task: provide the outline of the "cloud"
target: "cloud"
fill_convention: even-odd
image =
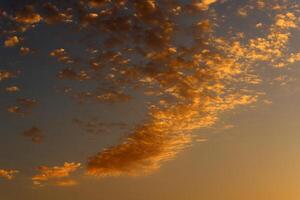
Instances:
[[[9,79],[16,77],[16,74],[10,71],[6,70],[0,70],[0,81],[6,80]]]
[[[17,86],[8,86],[10,87],[6,87],[5,90],[7,92],[13,93],[21,91],[19,90],[21,89]]]
[[[280,14],[276,16],[276,25],[281,28],[285,29],[290,28],[295,28],[297,27],[296,23],[297,17],[293,14],[295,13],[288,12],[285,14]]]
[[[82,81],[91,79],[91,78],[88,73],[84,70],[81,70],[77,71],[71,68],[64,68],[66,69],[62,69],[58,74],[58,78],[68,80],[77,80]]]
[[[0,177],[1,177],[8,180],[12,180],[19,171],[17,170],[10,170],[0,169]]]
[[[4,41],[4,46],[7,47],[13,47],[17,45],[17,43],[18,45],[20,41],[18,37],[17,36],[13,36],[8,38]]]
[[[31,51],[30,48],[26,47],[22,47],[24,46],[20,47],[20,51],[21,55],[26,55]]]
[[[58,23],[67,23],[73,34],[83,36],[77,43],[76,50],[69,48],[68,53],[64,47],[71,41],[68,37],[49,54],[63,65],[57,72],[59,83],[66,82],[73,84],[64,93],[82,103],[111,103],[126,102],[135,97],[130,93],[147,94],[147,110],[146,117],[131,128],[129,136],[121,143],[98,152],[88,158],[86,174],[99,177],[114,176],[136,176],[148,174],[158,170],[163,163],[172,159],[191,144],[197,129],[213,126],[217,121],[221,113],[231,110],[239,106],[256,103],[262,94],[253,89],[264,81],[255,68],[259,62],[271,67],[283,67],[300,60],[297,51],[289,55],[288,48],[292,31],[298,27],[297,14],[286,10],[286,5],[271,5],[267,2],[257,1],[252,5],[244,5],[238,10],[239,16],[244,20],[256,11],[267,12],[271,18],[264,20],[264,24],[253,24],[260,33],[256,35],[246,32],[235,32],[221,23],[227,20],[233,20],[227,16],[218,16],[217,11],[206,12],[210,6],[221,1],[212,0],[192,1],[159,1],[151,0],[143,1],[135,0],[131,1],[121,0],[116,1],[102,0],[84,0],[69,7],[45,3],[38,9],[28,5],[14,15],[13,19],[19,27],[4,32],[8,34],[5,46],[12,47],[18,44],[23,32],[27,31],[29,27],[38,29],[37,23],[44,21],[46,26]],[[49,167],[45,166],[39,167],[39,174],[31,178],[35,185],[42,185],[49,182],[58,186],[68,186],[78,184],[68,177],[80,167],[79,163],[66,163],[62,166]],[[8,108],[9,113],[27,114],[37,104],[37,100],[22,98],[17,100],[16,104]],[[37,126],[23,132],[36,143],[42,140],[42,132]],[[111,123],[106,124],[78,123],[86,130],[97,132],[98,128],[117,127]],[[11,72],[3,70],[0,73],[0,81],[8,79],[14,76]],[[80,62],[69,56],[79,54]],[[29,49],[21,47],[20,51],[26,53]],[[287,79],[280,78],[274,81],[283,81]],[[190,16],[192,20],[187,20]]]
[[[121,144],[108,148],[89,158],[87,165],[87,174],[100,177],[129,175],[134,176],[147,174],[159,169],[162,163],[175,157],[179,152],[188,147],[193,137],[192,130],[212,126],[218,119],[220,113],[233,109],[238,106],[252,104],[256,102],[260,94],[244,89],[237,91],[231,86],[237,82],[244,84],[258,84],[262,81],[255,74],[248,73],[248,69],[256,62],[265,61],[276,63],[276,59],[286,58],[284,51],[289,39],[289,28],[295,27],[279,25],[277,19],[270,28],[269,32],[264,38],[260,37],[252,39],[245,46],[236,40],[227,40],[220,38],[210,38],[210,45],[216,47],[215,51],[196,51],[204,47],[196,43],[193,49],[176,49],[176,51],[166,51],[163,46],[168,46],[171,41],[167,38],[162,40],[166,43],[162,46],[159,38],[145,39],[145,43],[150,49],[154,48],[158,52],[151,52],[146,56],[149,61],[143,68],[137,70],[137,77],[143,77],[139,80],[148,87],[159,88],[150,93],[158,96],[158,98],[168,96],[161,100],[162,106],[152,105],[148,119],[137,125],[128,138]],[[185,60],[191,53],[193,57],[189,60]],[[154,44],[158,43],[157,48],[147,43]],[[168,34],[172,34],[173,29],[171,28]],[[176,54],[178,57],[171,56]]]
[[[33,127],[29,129],[24,131],[23,134],[23,136],[27,137],[31,139],[33,143],[42,143],[44,139],[44,136],[42,130],[34,126]]]
[[[202,0],[201,2],[197,3],[194,4],[195,7],[200,10],[208,10],[210,6],[211,5],[217,2],[217,0]]]
[[[45,10],[45,13],[43,13],[43,17],[44,21],[48,24],[66,23],[71,23],[72,21],[72,10],[70,9],[64,10],[66,11],[59,10],[59,8],[58,7],[54,5],[49,2],[48,2],[43,5],[43,9]]]
[[[33,108],[37,105],[37,101],[35,99],[25,98],[17,98],[16,101],[16,105],[9,106],[7,109],[8,112],[11,113],[23,115],[28,114],[32,111]]]
[[[50,56],[55,57],[60,61],[67,64],[71,64],[75,62],[70,58],[70,57],[66,51],[65,49],[61,48],[57,49],[56,49],[51,52],[50,51]]]
[[[56,181],[63,181],[60,179],[64,178],[69,177],[71,173],[76,172],[74,171],[78,170],[81,165],[80,163],[73,163],[65,162],[63,166],[53,166],[55,167],[42,166],[38,167],[39,174],[36,175],[31,178],[35,186],[36,185],[42,185],[43,183],[53,179]],[[63,182],[57,182],[61,184],[59,185],[64,185]]]
[[[39,14],[34,11],[34,7],[32,6],[25,6],[21,11],[17,12],[16,16],[15,17],[15,21],[20,23],[27,24],[35,24],[41,21],[42,19],[42,18]]]

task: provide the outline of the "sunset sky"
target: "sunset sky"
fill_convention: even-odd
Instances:
[[[42,0],[0,0],[0,200],[80,200],[84,199],[135,200],[269,200],[300,200],[300,122],[300,68],[300,5],[298,0]]]

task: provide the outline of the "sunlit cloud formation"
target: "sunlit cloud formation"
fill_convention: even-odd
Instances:
[[[15,17],[15,21],[20,23],[29,24],[34,24],[40,22],[41,18],[42,19],[40,15],[34,11],[34,7],[29,5],[27,6],[25,6],[22,10],[17,12]]]
[[[7,92],[11,92],[12,93],[21,91],[19,90],[21,89],[17,86],[8,86],[10,87],[6,87],[5,90]]]
[[[219,120],[220,114],[234,109],[240,106],[251,105],[263,98],[264,92],[257,89],[265,80],[257,69],[259,65],[263,65],[271,71],[287,68],[292,64],[300,61],[300,53],[289,49],[289,45],[295,31],[299,31],[299,6],[291,1],[246,1],[240,6],[228,6],[229,1],[206,0],[191,1],[121,0],[114,1],[106,0],[82,0],[70,5],[53,1],[37,2],[9,12],[3,12],[3,19],[11,23],[3,32],[4,49],[8,51],[17,48],[19,53],[24,56],[34,56],[46,51],[45,58],[49,58],[55,72],[49,78],[59,85],[67,85],[60,92],[71,100],[79,102],[81,106],[99,104],[109,107],[116,104],[126,107],[139,96],[145,107],[145,117],[132,124],[82,120],[72,118],[74,123],[86,131],[96,133],[108,129],[118,128],[125,131],[127,137],[121,143],[96,152],[87,159],[85,175],[100,177],[115,176],[137,176],[149,174],[159,169],[164,162],[175,158],[177,154],[191,145],[193,141],[203,142],[207,140],[195,136],[197,129],[211,127]],[[63,166],[48,167],[42,166],[38,168],[39,174],[32,177],[34,185],[52,184],[58,186],[73,186],[79,183],[75,180],[70,178],[70,174],[79,169],[82,164],[65,162]],[[53,30],[62,24],[65,29],[61,29],[63,39],[46,49],[32,51],[29,43],[31,30]],[[22,98],[16,96],[16,101],[6,108],[9,113],[27,115],[38,105],[43,107],[35,97]],[[227,27],[226,21],[242,20],[253,17],[253,12],[269,13],[264,21],[255,21],[252,25],[255,33],[251,34],[239,27]],[[34,126],[22,134],[36,143],[42,143],[44,131]],[[0,83],[8,81],[13,78],[19,79],[18,73],[12,72],[8,67],[0,70]],[[17,94],[22,87],[12,83],[4,89],[10,95]],[[218,9],[224,5],[233,15],[224,16]],[[274,80],[285,84],[288,79],[280,77]],[[10,177],[13,173],[5,175],[5,170],[2,177]],[[20,75],[26,74],[26,66]]]
[[[266,37],[252,38],[244,46],[235,37],[230,40],[212,35],[206,36],[195,36],[197,42],[192,47],[184,49],[177,48],[167,49],[163,47],[158,48],[157,52],[150,52],[147,56],[148,62],[143,70],[136,70],[141,83],[148,84],[158,89],[153,94],[161,96],[160,105],[149,107],[149,119],[142,124],[138,125],[126,141],[117,146],[106,149],[89,159],[87,170],[87,174],[98,176],[141,175],[149,173],[159,168],[162,162],[174,158],[176,154],[189,145],[192,139],[192,131],[196,129],[211,126],[216,122],[220,113],[234,108],[239,105],[253,104],[261,94],[249,91],[245,88],[238,91],[232,87],[232,83],[239,82],[246,85],[257,84],[261,82],[260,78],[254,74],[249,73],[248,70],[254,63],[268,61],[274,65],[279,64],[278,60],[286,58],[285,52],[290,36],[290,28],[296,28],[294,14],[289,13],[274,16],[274,25],[270,25]],[[197,34],[209,33],[211,25],[207,24],[200,26]],[[208,5],[215,1],[204,1],[196,5],[205,11]],[[168,39],[175,31],[170,27],[170,31],[164,42],[168,46],[174,45]],[[201,42],[205,42],[209,46],[206,46]],[[159,41],[159,45],[164,44]]]
[[[198,9],[203,10],[208,10],[209,6],[212,4],[217,2],[217,0],[201,0],[201,1],[194,4]]]
[[[59,186],[74,185],[75,185],[75,181],[66,180],[62,180],[62,178],[66,178],[70,176],[70,174],[78,170],[81,165],[80,163],[71,163],[65,162],[63,166],[53,166],[55,167],[42,166],[38,167],[39,174],[36,175],[31,178],[35,186],[36,185],[43,185],[43,183],[44,183],[50,180],[50,181],[54,179],[56,182],[55,184]]]
[[[13,36],[8,38],[4,41],[4,42],[5,47],[13,47],[17,45],[20,41],[18,37],[17,36]]]
[[[25,98],[17,98],[16,101],[15,105],[10,106],[7,108],[7,112],[14,114],[18,114],[23,115],[29,114],[32,110],[37,104],[37,101],[35,99]]]
[[[10,170],[0,169],[0,179],[1,177],[8,180],[13,180],[11,179],[15,178],[15,175],[20,172],[17,170]]]

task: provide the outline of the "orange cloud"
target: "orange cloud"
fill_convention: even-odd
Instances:
[[[67,64],[71,64],[75,62],[70,58],[70,57],[66,51],[65,49],[61,48],[57,49],[56,49],[51,52],[50,51],[50,56],[55,57],[60,61]]]
[[[33,108],[37,105],[37,101],[35,99],[25,98],[18,98],[16,101],[16,105],[10,106],[7,109],[8,112],[11,113],[18,114],[22,115],[29,114]]]
[[[66,180],[57,181],[55,184],[56,186],[63,187],[68,187],[78,185],[78,182],[74,180],[70,179]]]
[[[20,41],[18,37],[17,36],[13,36],[8,38],[4,41],[4,46],[7,47],[13,47],[17,45],[17,43],[18,45]]]
[[[52,167],[42,166],[38,167],[39,174],[34,176],[31,178],[34,184],[37,185],[42,185],[44,181],[45,182],[53,179],[57,180],[58,179],[60,181],[59,179],[69,177],[71,173],[77,170],[78,170],[81,165],[80,163],[71,163],[65,162],[63,166],[56,166]]]
[[[20,91],[20,88],[17,86],[8,86],[10,87],[6,87],[5,90],[7,92],[11,92],[12,93]]]
[[[0,177],[4,178],[8,180],[11,180],[16,176],[14,175],[20,172],[17,170],[10,170],[0,169]]]
[[[34,11],[34,7],[32,6],[25,6],[24,9],[18,12],[15,17],[15,21],[20,23],[29,24],[34,24],[39,22],[43,19],[42,18],[39,14]]]
[[[0,81],[1,81],[13,78],[16,76],[14,73],[6,70],[0,70]]]
[[[42,130],[34,126],[33,127],[29,129],[24,131],[23,134],[23,136],[28,137],[32,140],[33,143],[39,143],[43,142],[44,136]]]
[[[208,10],[210,5],[211,5],[217,2],[217,0],[201,0],[201,2],[193,4],[198,8],[196,9],[204,10]]]

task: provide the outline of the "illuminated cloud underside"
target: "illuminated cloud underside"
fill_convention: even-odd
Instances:
[[[15,175],[20,172],[16,170],[10,170],[0,169],[0,177],[1,177],[8,180],[12,180],[14,177],[15,179]]]
[[[87,91],[74,88],[63,89],[64,94],[82,103],[125,103],[133,99],[127,90],[131,89],[142,91],[147,96],[155,97],[149,105],[147,116],[142,123],[136,124],[128,138],[123,143],[106,149],[89,158],[85,174],[99,177],[129,175],[134,176],[148,174],[158,169],[163,162],[174,158],[181,151],[190,145],[194,138],[196,129],[213,126],[218,119],[220,113],[233,109],[241,105],[248,105],[257,102],[263,93],[248,88],[265,81],[255,71],[256,64],[261,63],[274,68],[283,68],[300,60],[300,53],[296,52],[290,53],[288,49],[293,30],[299,30],[299,9],[297,5],[286,6],[287,2],[283,4],[278,1],[252,1],[236,11],[238,17],[249,17],[254,9],[262,11],[276,13],[271,15],[272,24],[257,23],[253,26],[257,29],[264,29],[263,34],[254,37],[244,36],[248,33],[241,32],[234,34],[229,32],[222,36],[216,34],[216,29],[221,25],[211,7],[225,2],[213,0],[192,1],[184,4],[179,1],[133,1],[119,0],[114,4],[107,0],[85,0],[78,4],[79,14],[71,9],[63,9],[49,2],[40,6],[48,12],[40,12],[33,6],[28,6],[6,18],[18,24],[18,29],[9,31],[14,34],[37,28],[39,23],[50,25],[63,23],[71,25],[75,30],[89,32],[89,37],[97,41],[97,34],[105,39],[101,44],[82,46],[83,51],[89,55],[82,58],[73,58],[72,52],[63,47],[58,47],[49,52],[48,56],[63,65],[54,78],[65,81],[72,81],[85,87],[91,80],[98,83],[97,87]],[[75,180],[67,178],[80,167],[80,163],[66,163],[61,167],[39,167],[39,174],[31,178],[35,185],[40,185],[50,180],[55,180],[54,186],[70,186],[78,184]],[[15,104],[7,108],[8,113],[25,115],[30,114],[39,101],[34,98],[17,98]],[[23,42],[23,38],[9,33],[4,41],[3,47],[15,48]],[[33,142],[39,143],[43,140],[42,131],[33,126],[30,130],[25,130],[23,135],[31,138]],[[176,20],[191,16],[195,16],[200,13],[204,15],[191,24],[183,25]],[[0,70],[0,82],[17,77],[15,73],[8,70]],[[19,86],[6,87],[6,92],[11,93],[19,91]],[[183,44],[175,37],[179,35],[191,42]],[[21,47],[20,51],[24,54],[31,52],[29,48]],[[4,171],[2,177],[9,179],[13,175]],[[83,67],[81,63],[87,63],[88,67]]]
[[[55,185],[60,186],[67,186],[76,185],[76,181],[72,180],[69,179],[65,180],[61,178],[68,178],[72,172],[74,172],[79,169],[79,167],[82,165],[79,163],[71,163],[65,162],[63,166],[55,166],[53,167],[41,166],[38,168],[39,174],[36,175],[32,177],[32,182],[33,180],[34,185],[43,185],[43,183],[53,179],[56,181],[55,184]]]

